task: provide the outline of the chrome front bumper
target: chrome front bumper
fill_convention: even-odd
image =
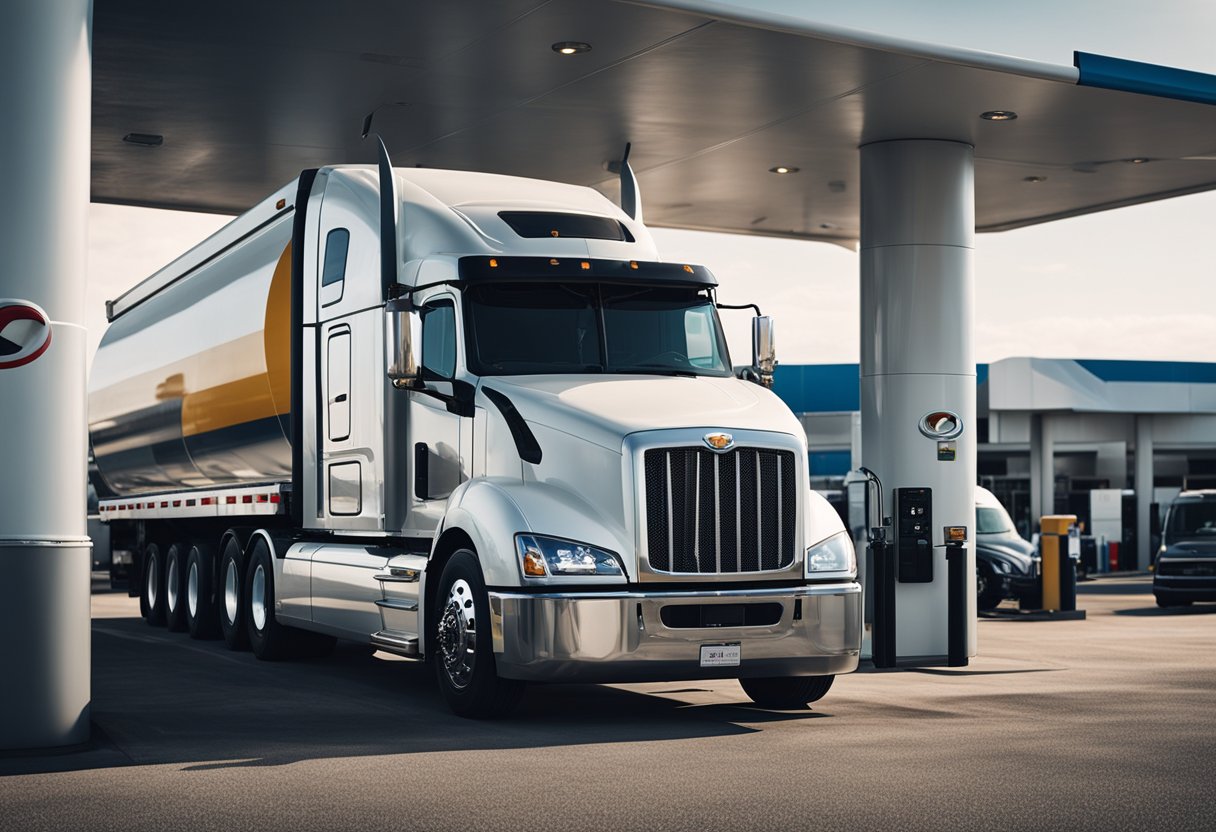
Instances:
[[[509,591],[489,592],[493,646],[499,674],[507,678],[561,682],[610,682],[669,681],[713,678],[774,677],[847,673],[857,668],[861,633],[861,589],[856,582],[769,589],[681,592],[514,593]],[[780,618],[773,624],[756,626],[668,627],[663,623],[661,610],[667,606],[763,604],[781,604]],[[733,667],[701,667],[701,645],[740,644],[741,664]]]

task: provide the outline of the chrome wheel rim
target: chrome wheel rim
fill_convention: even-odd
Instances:
[[[191,617],[197,617],[198,607],[198,581],[199,575],[197,562],[191,562],[188,569],[187,584],[187,594],[188,612]]]
[[[235,624],[238,610],[239,600],[235,564],[235,560],[229,559],[225,561],[225,574],[224,589],[225,611],[229,624]]]
[[[155,553],[149,556],[145,592],[149,608],[154,608],[158,598],[158,559]]]
[[[473,595],[470,585],[463,579],[457,579],[450,589],[446,605],[442,611],[438,625],[438,640],[441,660],[448,679],[455,689],[462,690],[470,684],[475,662],[477,636]]]
[[[983,571],[977,569],[976,579],[977,591],[977,595],[982,596],[986,594],[988,581]]]
[[[176,611],[178,607],[178,586],[179,578],[178,557],[168,559],[167,568],[166,597],[168,609],[171,613]]]
[[[252,577],[250,610],[255,628],[260,632],[264,629],[267,620],[266,595],[266,577],[263,567],[259,563]]]

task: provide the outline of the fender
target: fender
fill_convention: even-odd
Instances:
[[[636,555],[632,532],[603,515],[576,494],[554,485],[503,478],[487,478],[468,481],[453,493],[439,533],[458,528],[470,537],[476,547],[487,586],[522,586],[522,580],[515,545],[515,535],[522,532],[552,536],[582,542],[612,551],[621,556],[630,579],[636,579]]]

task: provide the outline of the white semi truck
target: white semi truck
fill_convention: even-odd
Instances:
[[[309,171],[107,306],[110,325],[93,365],[89,388],[90,432],[102,518],[111,526],[113,547],[134,554],[132,589],[148,622],[274,659],[323,651],[340,637],[434,665],[443,696],[456,713],[477,718],[504,714],[517,702],[526,682],[609,682],[735,678],[758,704],[788,707],[814,701],[859,661],[862,603],[853,545],[835,511],[809,488],[805,434],[795,416],[762,382],[772,380],[771,320],[756,318],[753,366],[733,370],[717,314],[714,277],[699,265],[661,262],[642,218],[632,171],[623,166],[624,210],[590,188],[498,175],[424,169],[392,169],[382,149],[380,166],[338,166]]]

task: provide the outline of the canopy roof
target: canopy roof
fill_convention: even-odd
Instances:
[[[859,144],[892,139],[926,138],[964,141],[976,146],[976,227],[990,232],[1216,187],[1216,77],[1083,55],[1074,67],[889,39],[695,0],[637,3],[603,0],[453,0],[414,2],[299,0],[265,3],[218,0],[193,5],[148,0],[96,0],[94,10],[93,201],[230,213],[244,211],[307,167],[374,160],[374,148],[359,138],[363,119],[372,110],[395,164],[508,173],[592,185],[615,197],[616,178],[609,168],[630,141],[649,225],[853,242],[859,235]],[[566,41],[587,42],[591,51],[562,56],[551,45]],[[129,133],[164,137],[159,147],[123,141]],[[989,111],[1015,111],[1014,120],[985,120]]]

